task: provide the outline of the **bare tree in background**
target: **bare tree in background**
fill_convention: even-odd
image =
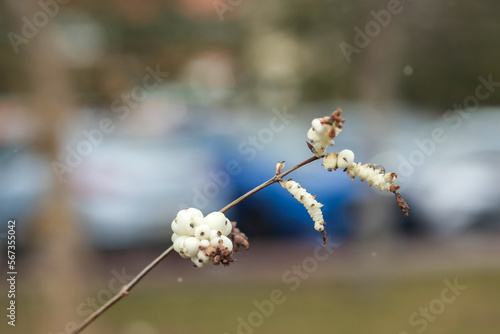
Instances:
[[[66,201],[67,190],[64,184],[56,181],[44,202],[41,214],[37,216],[32,247],[33,260],[29,280],[36,284],[35,294],[38,319],[23,319],[27,322],[34,323],[38,333],[70,332],[72,324],[67,321],[80,322],[80,317],[76,312],[76,306],[85,300],[84,290],[86,279],[84,274],[87,268],[82,240]],[[26,80],[32,83],[32,92],[29,110],[44,122],[41,125],[42,131],[37,143],[38,149],[51,161],[56,160],[60,149],[59,131],[74,109],[73,97],[67,71],[57,54],[53,36],[53,19],[49,19],[49,24],[39,29],[38,34],[20,49],[19,58],[25,65]],[[9,1],[6,7],[12,16],[20,19],[15,21],[21,23],[21,17],[31,18],[35,12],[41,10],[35,1]],[[17,32],[22,27],[17,27]]]

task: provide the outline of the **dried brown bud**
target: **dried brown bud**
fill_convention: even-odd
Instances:
[[[306,142],[307,145],[311,152],[316,155],[317,151],[316,150],[313,146],[314,145],[312,145],[308,142]]]
[[[206,248],[205,253],[206,256],[211,257],[215,255],[215,248],[211,246],[210,246]]]
[[[222,246],[219,246],[215,248],[214,253],[215,251],[215,256],[213,256],[213,264],[216,265],[223,264],[224,266],[228,266],[232,263],[237,261],[233,258],[233,252]]]
[[[249,251],[250,247],[248,240],[248,237],[236,227],[237,223],[236,222],[232,222],[233,228],[231,233],[228,237],[232,240],[234,247],[234,251],[238,251],[240,246],[241,247],[245,247],[247,251],[248,249]]]
[[[397,204],[404,216],[408,216],[409,214],[409,207],[405,200],[401,197],[400,193],[396,192],[395,191],[396,200]]]
[[[276,168],[276,175],[277,175],[281,174],[283,170],[285,165],[284,162],[285,161],[281,161],[277,163]]]
[[[323,246],[325,246],[326,248],[327,242],[327,235],[326,230],[322,230],[321,232],[323,236],[322,235]]]
[[[341,116],[342,111],[341,109],[337,109],[337,110],[333,112],[331,116],[327,116],[321,119],[321,123],[323,124],[327,124],[334,125],[335,123],[335,127],[329,132],[329,137],[333,139],[336,135],[335,128],[336,127],[342,130],[343,124],[345,121]]]

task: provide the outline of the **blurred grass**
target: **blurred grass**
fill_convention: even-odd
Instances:
[[[431,301],[441,296],[445,278],[452,282],[456,276],[459,283],[468,287],[453,303],[446,304],[446,308],[433,322],[429,322],[425,333],[442,333],[465,334],[471,333],[496,334],[500,333],[500,271],[487,271],[472,273],[443,273],[430,277],[389,279],[385,278],[361,278],[350,281],[312,277],[303,281],[295,292],[280,280],[248,284],[242,284],[228,279],[228,283],[195,284],[179,283],[156,287],[145,285],[140,286],[93,324],[101,333],[237,333],[237,317],[247,318],[255,310],[254,301],[263,302],[275,288],[282,290],[286,298],[283,304],[277,305],[272,315],[252,332],[257,333],[362,333],[383,334],[418,333],[419,326],[411,326],[407,318],[414,312],[418,312],[419,307],[428,307]],[[24,306],[18,315],[19,333],[36,333],[34,317],[44,316],[36,308],[35,300],[30,302],[24,294],[18,298],[18,304]],[[131,330],[135,322],[148,323],[151,330]]]

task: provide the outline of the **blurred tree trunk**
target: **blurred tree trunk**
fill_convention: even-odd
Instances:
[[[377,36],[373,38],[372,42],[362,51],[361,57],[352,62],[359,61],[359,69],[357,79],[357,87],[359,87],[359,97],[361,101],[373,106],[384,106],[395,102],[398,97],[398,84],[402,77],[405,64],[402,56],[406,46],[406,41],[403,33],[398,25],[398,16],[392,18],[392,22],[387,27],[382,29],[381,33]]]
[[[51,191],[43,203],[43,209],[36,222],[32,249],[34,256],[31,277],[35,277],[36,299],[36,308],[40,316],[29,322],[37,322],[37,333],[65,333],[72,329],[72,322],[79,323],[83,318],[75,312],[78,304],[86,300],[84,293],[86,265],[84,248],[80,235],[68,206],[65,183],[55,181]],[[27,78],[32,84],[32,104],[30,110],[38,116],[43,122],[42,126],[43,130],[38,142],[38,149],[47,156],[50,162],[57,161],[60,148],[60,128],[69,117],[74,108],[71,90],[67,71],[57,53],[54,43],[52,18],[49,18],[48,24],[40,28],[38,32],[26,45],[22,44],[19,51],[20,61],[25,61]],[[12,16],[19,19],[23,17],[32,18],[34,13],[41,10],[36,1],[9,1],[8,6]],[[17,31],[22,31],[19,26]]]
[[[359,57],[352,62],[351,66],[357,66],[356,85],[359,89],[358,94],[358,101],[368,106],[368,111],[363,117],[367,123],[377,125],[375,131],[368,131],[364,134],[368,151],[375,152],[380,152],[380,142],[383,137],[379,134],[391,133],[395,125],[392,120],[397,119],[398,86],[403,76],[404,65],[412,65],[405,63],[404,56],[408,44],[405,38],[404,28],[401,22],[403,15],[411,15],[411,9],[409,4],[405,4],[401,13],[392,16],[390,23],[385,27],[381,26],[381,30],[379,34],[373,37],[369,45],[363,49]],[[364,223],[359,228],[359,233],[361,237],[377,235],[384,238],[391,237],[395,222],[391,207],[395,204],[382,196],[376,196],[365,202],[360,221]],[[370,8],[386,8],[388,2],[379,1],[370,3]],[[369,16],[364,24],[375,19]],[[360,25],[361,30],[365,30],[365,25]],[[371,163],[383,163],[377,161]],[[374,211],[378,214],[373,215]]]

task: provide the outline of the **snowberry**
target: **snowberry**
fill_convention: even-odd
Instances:
[[[337,111],[333,112],[331,116],[320,118],[314,119],[311,123],[311,127],[308,132],[307,136],[309,140],[312,144],[313,152],[318,158],[324,155],[328,146],[334,146],[335,144],[333,138],[337,136],[341,132],[344,121],[339,115],[343,112],[339,109]]]
[[[229,238],[225,236],[221,236],[220,239],[221,241],[222,239],[222,246],[226,248],[230,251],[232,251],[233,247],[233,243],[232,242]]]
[[[320,119],[318,118],[314,119],[313,119],[312,123],[311,121],[312,129],[313,129],[318,133],[323,133],[325,129],[325,128]]]
[[[199,252],[198,250],[197,257],[198,259],[203,261],[203,262],[207,263],[211,260],[210,259],[206,254],[205,251],[200,250]]]
[[[194,234],[195,237],[200,240],[204,239],[208,239],[210,237],[210,233],[211,229],[210,229],[209,225],[205,224],[199,225],[201,226],[196,227]]]
[[[205,249],[209,247],[210,245],[210,240],[206,239],[202,239],[204,240],[201,240],[199,245],[199,249]]]
[[[314,227],[317,231],[324,232],[324,224],[325,224],[321,210],[322,204],[316,201],[315,197],[309,193],[296,182],[291,180],[279,182],[281,185],[290,192],[295,199],[304,205],[304,206],[315,223]]]
[[[174,242],[175,242],[175,240],[180,236],[175,233],[173,233],[171,237],[171,241]]]
[[[177,218],[173,220],[171,224],[171,227],[174,233],[178,235],[184,235],[189,233],[188,224],[183,218],[182,220]]]
[[[224,236],[228,236],[231,233],[232,229],[232,224],[230,220],[226,218],[225,220],[223,229],[221,231]]]
[[[192,208],[179,211],[171,226],[173,231],[172,238],[174,250],[179,253],[182,258],[191,258],[192,262],[198,267],[202,267],[212,259],[211,256],[215,256],[215,252],[209,252],[207,256],[207,250],[212,247],[216,248],[220,246],[226,248],[231,252],[233,249],[233,243],[227,236],[232,232],[232,223],[220,212],[213,212],[204,217],[200,210]]]
[[[191,260],[194,264],[197,267],[201,268],[205,266],[206,266],[207,262],[205,262],[197,257],[192,257]]]
[[[203,215],[200,210],[193,208],[183,210],[179,211],[176,218],[172,223],[171,227],[173,231],[179,235],[190,235],[194,234],[194,230],[196,226],[201,225],[203,219]]]
[[[391,186],[395,181],[398,176],[394,173],[382,173],[382,170],[378,168],[375,170],[371,164],[367,164],[361,165],[361,162],[356,164],[351,164],[347,169],[347,173],[349,177],[354,180],[357,175],[362,181],[367,181],[371,187],[373,186],[385,191],[391,191]]]
[[[223,240],[222,237],[219,237],[211,239],[211,245],[212,247],[216,247],[221,245],[223,244]]]
[[[342,150],[342,151],[338,153],[337,164],[338,168],[343,169],[347,168],[349,166],[353,163],[354,159],[354,153],[350,150],[349,150],[345,149],[347,150]]]
[[[218,230],[222,232],[223,229],[227,220],[224,214],[220,212],[212,212],[205,217],[203,223],[206,224],[212,229]]]
[[[189,237],[184,240],[182,250],[184,254],[190,257],[196,255],[199,249],[200,240],[194,237]]]
[[[325,156],[323,160],[323,164],[322,165],[329,171],[335,170],[338,168],[337,163],[338,157],[338,153],[330,153]]]
[[[211,240],[219,237],[222,236],[222,232],[214,229],[213,228],[210,232],[210,238]]]
[[[184,246],[184,241],[189,237],[185,236],[178,236],[174,241],[173,246],[174,250],[179,253]]]

